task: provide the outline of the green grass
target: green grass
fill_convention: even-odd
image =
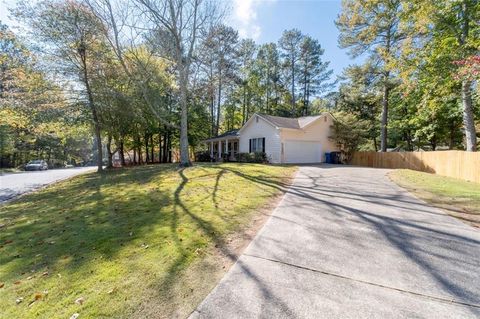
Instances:
[[[88,174],[65,181],[0,207],[0,286],[0,318],[68,318],[74,313],[80,313],[80,318],[125,317],[151,315],[150,305],[155,305],[157,317],[186,316],[208,291],[219,277],[209,273],[218,271],[214,250],[225,246],[227,235],[240,231],[248,225],[260,209],[283,190],[296,168],[251,164],[204,164],[181,170],[175,165],[156,165],[116,170],[101,175]],[[85,299],[81,305],[74,302],[79,298]],[[16,304],[17,298],[23,298],[23,302]],[[198,283],[188,282],[195,277]]]
[[[393,181],[412,192],[419,197],[432,204],[444,209],[450,214],[462,220],[475,226],[480,227],[480,184],[443,176],[427,173],[410,170],[395,170],[390,175]]]

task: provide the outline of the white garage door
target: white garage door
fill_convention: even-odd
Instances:
[[[284,161],[287,163],[316,163],[321,162],[322,157],[321,144],[318,142],[296,141],[285,141],[284,144]]]

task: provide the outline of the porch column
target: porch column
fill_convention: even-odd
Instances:
[[[225,144],[226,151],[225,151],[227,155],[227,159],[229,157],[228,154],[229,154],[228,145],[228,139],[226,139]]]
[[[218,144],[218,155],[217,153],[218,159],[219,159],[223,158],[221,156],[222,150],[221,146],[221,142],[219,139]]]
[[[213,158],[214,152],[214,145],[212,140],[210,143],[210,154],[211,158]]]

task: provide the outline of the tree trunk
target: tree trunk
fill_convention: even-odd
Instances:
[[[126,166],[125,158],[124,153],[124,144],[123,137],[122,137],[119,144],[119,155],[122,167]]]
[[[86,90],[88,99],[88,103],[92,113],[92,117],[94,125],[96,143],[97,145],[97,171],[100,172],[103,170],[102,144],[101,139],[101,130],[97,110],[95,106],[92,91],[90,86],[88,72],[87,68],[86,55],[85,44],[81,43],[78,50],[80,58],[82,65],[83,76],[83,80]]]
[[[307,107],[308,102],[307,97],[307,69],[305,69],[304,72],[304,100],[303,102],[304,106],[303,115],[306,116],[307,116]],[[307,61],[308,63],[308,60]]]
[[[292,105],[292,116],[295,117],[296,112],[296,108],[295,103],[296,105],[295,96],[295,67],[294,62],[295,64],[294,57],[292,57],[291,61],[292,67],[292,71],[291,69],[292,74],[291,89],[292,99],[291,97]]]
[[[149,139],[148,134],[146,134],[144,135],[145,147],[146,161],[147,165],[150,161],[149,154]]]
[[[474,153],[477,149],[476,145],[477,143],[475,126],[473,109],[472,104],[471,87],[471,83],[466,80],[462,80],[462,95],[463,117],[463,122],[465,131],[466,145],[466,150]]]
[[[381,152],[386,152],[387,150],[387,135],[388,113],[388,104],[389,92],[389,88],[387,83],[385,83],[384,86],[384,90],[382,100],[382,107],[381,128]],[[386,76],[387,80],[388,76]]]
[[[243,97],[242,114],[242,124],[243,126],[246,122],[246,83],[244,80],[243,87]]]
[[[150,137],[150,144],[151,148],[150,152],[151,156],[150,154],[151,163],[154,163],[155,162],[154,157],[154,143],[153,134],[151,134]]]
[[[171,143],[171,133],[169,132],[168,131],[167,148],[167,162],[170,163],[172,162],[172,158]]]
[[[270,97],[270,67],[268,64],[267,69],[266,86],[266,113],[268,114],[272,113],[270,111],[269,103]]]
[[[189,157],[188,126],[188,103],[187,98],[188,82],[186,66],[180,63],[180,98],[181,116],[180,139],[180,166],[187,167],[191,165]]]
[[[158,134],[158,147],[159,145],[158,154],[158,162],[161,163],[162,161],[162,136],[160,132]]]
[[[251,96],[249,88],[247,86],[246,103],[246,116],[247,122],[250,117],[250,108]]]
[[[220,68],[219,73],[219,80],[218,89],[217,104],[215,130],[215,136],[218,136],[219,132],[219,127],[221,102],[222,84],[222,73]]]
[[[139,165],[143,164],[143,155],[141,145],[139,145],[137,150],[138,156],[138,163]]]
[[[137,135],[135,139],[136,139],[135,147],[137,148],[137,156],[138,154],[137,160],[138,158],[137,162],[140,166],[143,162],[143,157],[141,141],[140,136]]]
[[[108,158],[107,161],[107,167],[108,169],[113,168],[113,154],[111,150],[111,146],[112,138],[110,134],[109,133],[106,146]]]
[[[167,154],[168,150],[168,143],[169,131],[166,129],[164,133],[163,140],[163,146],[162,159],[162,163],[166,163],[168,162],[168,158]]]
[[[211,64],[210,69],[210,82],[209,86],[210,104],[210,111],[211,131],[211,135],[214,136],[215,134],[215,118],[214,109],[215,103],[213,79],[213,67]]]

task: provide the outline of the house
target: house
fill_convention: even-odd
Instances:
[[[230,160],[235,160],[238,153],[265,152],[271,163],[317,163],[325,161],[325,153],[339,150],[336,144],[329,138],[334,117],[329,113],[324,113],[320,115],[296,118],[289,118],[260,114],[254,114],[243,126],[240,130],[233,130],[205,141],[209,146],[211,158],[220,159],[226,154]]]

